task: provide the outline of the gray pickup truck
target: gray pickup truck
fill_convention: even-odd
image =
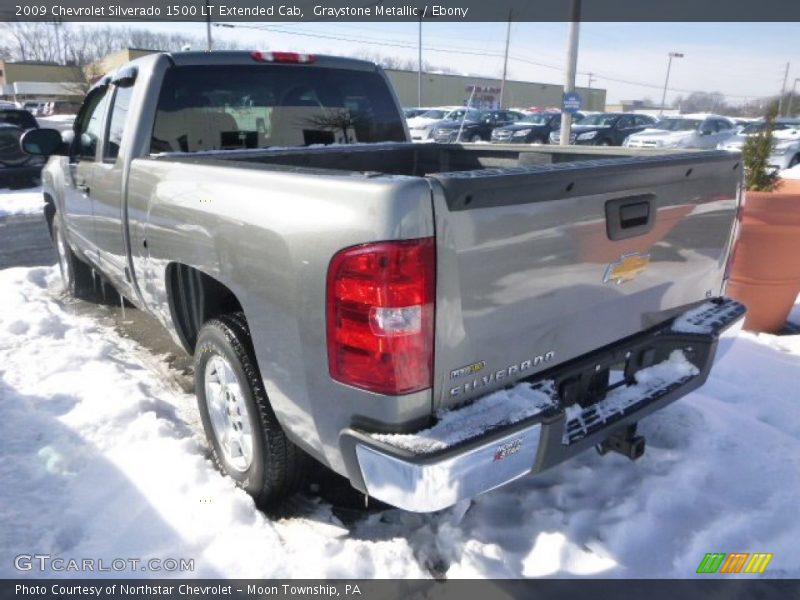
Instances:
[[[410,511],[435,511],[554,465],[589,447],[639,457],[645,440],[635,432],[638,420],[704,384],[712,364],[720,332],[742,316],[745,307],[723,296],[737,222],[741,158],[723,151],[670,153],[616,148],[411,144],[397,100],[382,70],[367,62],[332,57],[262,52],[185,53],[147,55],[100,80],[88,94],[71,132],[29,130],[20,143],[28,153],[51,156],[42,174],[47,216],[67,290],[80,296],[100,277],[163,324],[195,360],[196,395],[215,464],[265,506],[298,489],[311,457],[344,476],[363,494]]]

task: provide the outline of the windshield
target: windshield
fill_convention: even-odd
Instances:
[[[669,131],[688,131],[695,130],[700,126],[701,122],[700,120],[692,119],[688,119],[666,118],[668,119],[663,119],[654,125],[652,128]]]
[[[440,120],[445,118],[447,111],[441,110],[430,110],[418,115],[422,118],[431,119],[435,119]]]
[[[519,122],[523,123],[527,123],[539,125],[547,123],[551,116],[552,115],[538,114],[530,114],[525,116]]]
[[[765,122],[754,122],[744,127],[741,131],[742,134],[753,134],[763,131],[766,125]],[[774,130],[777,131],[796,128],[800,128],[800,121],[796,122],[778,122],[774,123]]]
[[[255,65],[183,66],[167,70],[159,97],[151,144],[151,152],[190,152],[212,150],[379,142],[405,140],[404,125],[387,86],[380,74],[344,69],[259,64]]]
[[[479,121],[481,118],[481,112],[473,109],[457,109],[450,112],[446,117],[449,120],[453,120],[460,121],[463,119],[467,121]],[[463,117],[466,110],[466,118]]]
[[[581,126],[587,125],[592,126],[608,127],[613,126],[616,121],[620,118],[620,115],[614,114],[598,114],[596,115],[591,115],[587,116],[580,121]]]

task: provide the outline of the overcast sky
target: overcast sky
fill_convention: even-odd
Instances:
[[[595,74],[593,86],[608,89],[608,102],[648,97],[658,102],[662,92],[669,51],[682,52],[686,57],[673,61],[667,100],[692,91],[722,92],[732,104],[751,98],[777,94],[780,90],[786,63],[791,62],[788,87],[800,76],[800,23],[582,23],[581,28],[577,84],[584,87],[588,82],[587,71]],[[417,23],[241,23],[234,29],[213,27],[214,37],[237,40],[259,49],[294,50],[314,53],[347,54],[363,50],[416,61],[418,27]],[[507,23],[427,23],[423,25],[424,60],[434,65],[445,66],[464,73],[499,77],[502,72],[502,58]],[[509,78],[562,84],[568,23],[512,23],[509,68]],[[147,23],[149,29],[205,37],[205,23]]]

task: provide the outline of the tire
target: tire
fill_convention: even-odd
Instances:
[[[597,145],[602,146],[610,146],[612,145],[610,140],[608,139],[604,139],[600,141],[599,141]]]
[[[53,239],[58,257],[58,263],[65,292],[74,297],[85,297],[91,293],[94,288],[93,275],[90,267],[76,256],[69,246],[60,220],[56,214],[53,220]]]
[[[286,437],[270,405],[257,365],[248,328],[243,314],[239,312],[226,315],[208,321],[200,330],[195,351],[195,390],[205,433],[215,466],[253,497],[259,507],[268,507],[274,505],[297,490],[304,481],[306,454]]]
[[[475,134],[469,139],[470,143],[476,143],[482,141],[481,135]]]

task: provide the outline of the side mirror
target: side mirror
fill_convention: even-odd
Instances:
[[[31,155],[48,156],[59,154],[63,154],[63,150],[64,144],[61,132],[54,129],[43,128],[41,129],[30,129],[23,133],[20,139],[20,146],[23,152]]]
[[[702,135],[709,135],[712,133],[711,129],[706,128],[702,128],[699,130],[699,134]]]

